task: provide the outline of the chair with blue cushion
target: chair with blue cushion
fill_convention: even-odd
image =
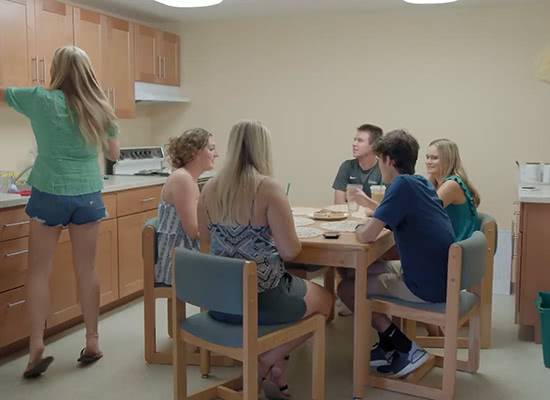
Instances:
[[[487,241],[483,233],[476,231],[471,238],[452,244],[449,250],[447,289],[446,303],[415,303],[382,296],[373,296],[370,300],[372,311],[443,327],[445,332],[444,341],[444,356],[432,355],[427,362],[404,379],[394,379],[378,375],[371,376],[371,384],[379,388],[432,399],[454,399],[456,376],[456,370],[475,372],[479,369],[480,341],[480,291],[480,284],[485,274],[487,251]],[[468,361],[457,360],[457,347],[458,329],[468,321],[469,323],[468,352]],[[422,385],[418,383],[433,367],[443,367],[443,382],[440,388]]]
[[[192,400],[218,398],[251,400],[258,399],[258,356],[267,351],[302,336],[313,334],[313,353],[312,398],[316,400],[324,400],[325,356],[325,320],[322,315],[316,314],[294,323],[275,325],[258,325],[257,267],[255,263],[247,261],[210,255],[178,248],[173,251],[173,298],[175,302],[173,308],[174,344],[173,349],[174,399],[180,400],[187,399]],[[187,370],[186,361],[188,345],[194,345],[229,357],[243,362],[242,375],[193,394],[187,394]],[[243,324],[239,325],[220,322],[212,318],[208,312],[202,312],[186,318],[186,303],[217,312],[242,315]]]
[[[145,222],[142,232],[142,247],[144,271],[144,347],[145,359],[147,363],[158,364],[172,364],[172,351],[157,351],[156,338],[156,299],[163,298],[167,298],[168,312],[168,330],[169,336],[172,336],[171,316],[172,298],[172,287],[155,282],[155,266],[157,259],[157,240],[158,218],[156,217]],[[193,351],[188,352],[188,363],[192,365],[201,365],[201,371],[204,376],[208,375],[210,371],[210,366],[232,366],[236,363],[227,357],[223,357],[214,354],[209,357],[203,350],[202,358],[198,348]]]
[[[486,258],[485,267],[485,275],[481,281],[479,290],[480,292],[481,348],[486,349],[491,347],[492,333],[492,310],[493,288],[494,257],[497,249],[497,240],[498,228],[495,219],[487,214],[482,213],[478,213],[480,220],[480,228],[487,240]],[[439,347],[443,347],[444,340],[444,336],[416,336],[416,324],[407,322],[406,327],[406,332],[409,337],[416,337],[419,345],[432,348]],[[458,348],[468,348],[468,337],[459,336],[458,339]]]

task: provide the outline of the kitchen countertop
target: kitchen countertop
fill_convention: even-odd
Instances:
[[[550,185],[546,184],[531,184],[523,183],[518,186],[518,198],[520,202],[531,203],[550,203]]]
[[[108,179],[104,180],[104,187],[101,193],[108,193],[112,192],[164,184],[168,177],[150,176],[118,176],[107,176]],[[0,209],[23,205],[27,204],[29,197],[16,194],[4,193],[0,193]]]

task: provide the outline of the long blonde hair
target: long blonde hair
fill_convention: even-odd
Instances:
[[[472,196],[475,206],[478,207],[480,203],[480,197],[479,193],[471,183],[463,167],[457,144],[451,140],[443,138],[432,141],[428,146],[435,146],[438,150],[441,175],[438,179],[438,185],[442,183],[439,181],[451,176],[459,176],[468,188]]]
[[[207,202],[209,210],[214,215],[218,216],[222,223],[234,224],[245,219],[249,215],[242,215],[242,203],[251,205],[261,180],[266,176],[272,176],[272,159],[270,133],[259,121],[243,120],[235,124],[230,132],[225,164],[213,180],[212,185],[212,195]]]
[[[69,115],[76,111],[80,131],[86,143],[94,145],[101,145],[106,146],[107,140],[107,131],[115,128],[116,117],[114,111],[97,80],[89,58],[83,50],[74,46],[65,46],[59,48],[55,51],[51,66],[51,78],[50,89],[60,89],[64,94]]]

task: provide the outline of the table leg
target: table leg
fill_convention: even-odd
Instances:
[[[359,263],[356,269],[355,282],[354,325],[354,348],[353,371],[353,395],[354,399],[359,399],[363,398],[366,384],[368,380],[369,366],[370,365],[369,336],[370,330],[368,324],[370,320],[370,306],[367,300],[367,267],[366,263]]]

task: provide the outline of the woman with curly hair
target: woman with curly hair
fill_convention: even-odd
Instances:
[[[166,285],[171,285],[171,257],[172,249],[178,247],[199,250],[199,240],[197,213],[197,204],[199,197],[198,177],[204,172],[214,168],[214,159],[218,156],[212,134],[201,128],[194,128],[186,131],[179,137],[170,139],[168,150],[168,155],[174,169],[164,186],[161,195],[161,201],[158,208],[159,225],[158,230],[158,259],[155,271],[155,282]]]

